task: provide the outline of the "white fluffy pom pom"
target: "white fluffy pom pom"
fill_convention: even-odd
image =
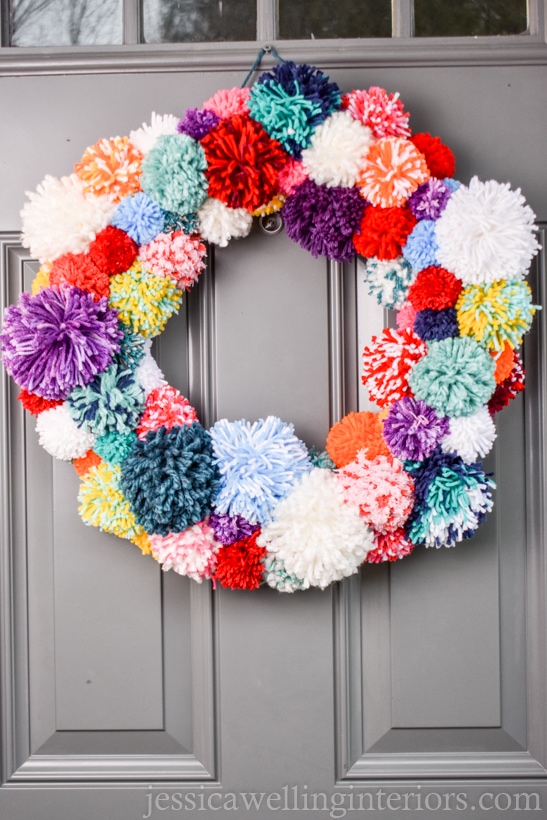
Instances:
[[[65,403],[56,407],[48,409],[38,415],[36,423],[36,430],[39,435],[39,442],[49,454],[58,459],[68,461],[77,458],[82,458],[95,444],[95,436],[77,425],[70,415]]]
[[[457,453],[465,463],[470,464],[487,455],[491,450],[497,435],[495,425],[486,405],[474,413],[468,416],[450,418],[449,425],[449,432],[442,441],[442,450],[447,453]]]
[[[329,470],[317,468],[304,475],[291,494],[279,503],[275,511],[275,519],[263,528],[256,542],[265,547],[277,559],[283,561],[286,572],[302,580],[302,587],[316,586],[323,589],[333,582],[355,573],[363,562],[368,552],[374,548],[374,537],[371,529],[365,524],[356,507],[347,505],[343,499],[343,489],[336,475]]]
[[[151,118],[151,124],[144,123],[139,129],[131,131],[129,138],[132,144],[145,156],[154,146],[158,138],[163,135],[177,134],[178,118],[173,115],[168,114],[164,115],[159,115],[153,112]]]
[[[155,389],[168,383],[158,365],[150,352],[152,343],[152,339],[146,339],[144,346],[145,353],[135,372],[136,381],[142,388],[146,397]]]
[[[466,284],[479,284],[504,279],[509,280],[525,276],[531,261],[539,247],[533,231],[535,215],[522,196],[520,190],[512,191],[508,183],[503,184],[492,180],[483,182],[473,176],[468,187],[462,186],[452,194],[444,211],[434,226],[438,245],[437,259],[439,264],[452,272]]]
[[[29,248],[32,256],[37,257],[42,264],[49,262],[66,253],[85,253],[98,232],[107,225],[116,207],[110,197],[85,194],[83,184],[76,174],[58,179],[50,175],[46,176],[35,192],[27,192],[28,199],[21,212],[23,226],[22,231],[22,240],[24,245]]]
[[[216,198],[208,198],[204,204],[198,211],[198,227],[202,239],[220,247],[226,247],[232,238],[238,238],[248,236],[252,226],[252,215],[244,209],[232,209]]]
[[[310,178],[318,184],[325,184],[329,187],[337,186],[350,187],[355,185],[365,157],[373,140],[371,129],[356,120],[348,111],[340,111],[333,114],[317,127],[311,141],[311,147],[302,151],[302,162]]]

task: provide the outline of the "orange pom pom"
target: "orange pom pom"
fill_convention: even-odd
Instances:
[[[151,544],[149,536],[145,531],[139,535],[135,536],[130,539],[131,543],[132,543],[139,547],[143,555],[147,555],[152,554],[151,548]]]
[[[78,475],[83,478],[92,467],[97,466],[101,463],[101,459],[93,450],[89,450],[84,457],[73,459],[73,465]]]
[[[502,351],[496,356],[496,351],[489,351],[496,358],[495,380],[498,385],[507,379],[511,373],[514,365],[514,351],[510,344],[506,342]]]
[[[366,450],[366,457],[371,460],[380,455],[391,456],[382,435],[383,428],[381,414],[368,411],[351,412],[330,429],[326,443],[327,452],[338,468],[344,467],[355,459],[357,454],[361,450]]]

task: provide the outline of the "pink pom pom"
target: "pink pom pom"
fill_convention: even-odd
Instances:
[[[404,396],[413,394],[408,382],[411,370],[414,366],[427,352],[427,345],[412,331],[408,329],[399,332],[390,328],[385,328],[380,337],[374,336],[370,345],[364,348],[363,355],[364,362],[362,382],[369,392],[371,400],[375,402],[381,407],[387,407]]]
[[[189,236],[182,231],[176,231],[171,234],[160,233],[151,243],[140,248],[140,257],[143,267],[155,274],[167,276],[174,279],[180,289],[189,289],[197,280],[199,275],[205,266],[206,246],[196,237]]]
[[[283,167],[278,176],[278,184],[280,192],[288,196],[303,182],[308,178],[308,176],[302,162],[298,161],[291,157]]]
[[[416,316],[416,311],[412,304],[407,303],[398,311],[396,317],[397,327],[400,332],[406,329],[411,330],[413,329]]]
[[[378,139],[389,136],[408,137],[411,132],[409,126],[409,114],[405,111],[398,94],[388,94],[385,90],[379,87],[371,87],[368,91],[362,90],[353,91],[344,96],[343,103],[354,118],[370,128],[375,138]]]
[[[201,521],[180,533],[171,533],[163,537],[154,533],[150,537],[150,547],[153,555],[165,571],[172,569],[180,575],[185,575],[198,582],[212,577],[216,564],[216,556],[220,545],[215,539],[212,530],[205,521]]]
[[[364,452],[360,450],[355,460],[337,472],[344,489],[344,499],[348,504],[357,506],[366,523],[381,533],[390,532],[402,527],[412,510],[414,483],[412,479],[404,470],[401,461],[384,456],[378,456],[372,461],[367,459]]]
[[[136,430],[139,439],[144,440],[148,432],[158,430],[161,426],[169,430],[175,426],[189,425],[198,420],[195,409],[181,393],[170,385],[163,385],[152,390],[147,397],[145,409],[141,418],[139,425]]]
[[[203,108],[213,111],[218,116],[222,119],[228,118],[235,114],[249,114],[248,101],[250,94],[250,89],[233,87],[232,89],[222,89],[217,92],[203,104]]]
[[[365,561],[369,563],[379,563],[387,561],[392,562],[407,556],[413,551],[414,545],[406,539],[402,529],[398,529],[394,531],[386,533],[375,533],[375,545],[373,549],[367,553]]]

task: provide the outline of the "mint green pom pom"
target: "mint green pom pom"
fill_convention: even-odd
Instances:
[[[125,434],[118,434],[113,432],[109,432],[98,438],[96,441],[93,449],[103,460],[114,465],[120,465],[124,459],[128,456],[132,446],[137,439],[136,433],[132,432]]]
[[[208,183],[204,172],[207,166],[204,150],[200,144],[184,133],[159,136],[155,145],[144,158],[142,166],[141,188],[166,211],[172,211],[182,214],[190,214],[196,212],[206,199]]]
[[[295,144],[302,147],[309,147],[316,126],[315,119],[321,112],[321,106],[317,103],[306,98],[302,93],[290,94],[281,86],[275,83],[258,84],[253,87],[249,101],[249,110],[252,117],[263,125],[268,134],[274,139],[278,140],[287,151],[291,151]]]

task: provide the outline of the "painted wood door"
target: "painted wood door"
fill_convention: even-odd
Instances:
[[[318,816],[443,816],[452,810],[459,818],[502,817],[527,809],[537,818],[547,813],[544,504],[544,318],[540,315],[526,348],[528,394],[499,415],[499,439],[489,463],[498,483],[495,511],[478,536],[452,550],[421,550],[394,566],[372,566],[336,587],[286,596],[264,587],[253,594],[220,590],[163,572],[131,545],[82,525],[77,513],[78,480],[70,465],[52,461],[38,445],[31,421],[23,417],[12,383],[2,377],[2,534],[1,591],[2,820],[121,819],[175,817],[268,817],[278,811],[311,811]],[[358,342],[382,325],[383,316],[361,292],[359,271],[312,259],[281,234],[270,237],[256,226],[250,236],[214,253],[202,281],[158,343],[157,354],[168,378],[194,401],[206,425],[221,417],[254,419],[271,412],[291,421],[307,444],[322,447],[331,420],[358,405]],[[202,102],[217,89],[241,84],[243,71],[141,70],[137,64],[128,72],[9,75],[0,79],[4,123],[0,134],[2,262],[2,299],[9,304],[30,283],[36,266],[19,243],[19,211],[26,189],[33,189],[46,173],[62,176],[98,137],[126,133],[149,119],[150,111],[179,113]],[[431,131],[452,146],[457,158],[457,177],[466,183],[473,174],[519,185],[541,221],[547,221],[544,136],[547,131],[546,64],[460,61],[343,64],[332,56],[321,65],[344,90],[379,85],[402,94],[414,131]],[[542,259],[534,269],[538,300],[544,291]]]

